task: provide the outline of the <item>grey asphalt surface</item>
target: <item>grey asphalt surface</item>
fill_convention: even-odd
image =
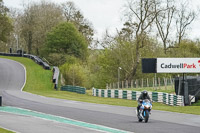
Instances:
[[[8,113],[0,112],[0,127],[1,127],[15,131],[22,133],[67,133],[65,132],[72,133],[99,133],[96,131],[87,129],[70,125],[65,124],[52,121],[45,120],[28,116],[19,115],[13,114]]]
[[[0,95],[1,95],[3,90],[20,90],[22,87],[24,83],[25,77],[25,75],[24,68],[18,63],[17,62],[6,59],[4,59],[0,58]]]
[[[2,89],[1,84],[6,84],[9,86],[13,86],[15,83],[8,77],[12,75],[16,75],[11,73],[19,72],[21,68],[19,64],[18,68],[17,65],[12,69],[9,68],[9,65],[13,65],[12,63],[17,64],[11,61],[2,59],[6,63],[1,64],[2,60],[0,58],[0,69],[10,69],[5,71],[5,72],[13,70],[10,74],[3,74],[9,76],[3,80],[6,80],[0,82],[0,90],[3,91],[3,104],[6,105],[19,107],[45,113],[64,117],[86,122],[90,123],[97,124],[119,129],[133,132],[138,133],[142,133],[146,132],[151,133],[200,133],[200,115],[195,115],[176,113],[169,112],[163,111],[158,111],[152,110],[152,114],[148,123],[139,123],[136,116],[135,112],[135,108],[114,106],[107,105],[103,105],[88,103],[74,101],[58,99],[53,98],[49,98],[28,93],[20,91],[21,87],[17,88],[8,89],[10,88],[5,85]],[[21,77],[22,77],[20,81],[24,82],[23,76],[24,72],[20,73]],[[18,80],[20,76],[17,76]],[[9,81],[9,84],[5,83]],[[8,62],[12,62],[11,64]]]
[[[23,133],[75,133],[99,133],[99,131],[97,131],[89,129],[61,123],[37,118],[31,116],[27,116],[12,114],[10,113],[0,112],[0,127],[6,128],[16,132]],[[22,107],[26,108],[29,104],[35,103],[33,102],[26,102],[26,99],[21,100],[22,96],[28,94],[21,91],[22,87],[24,86],[25,78],[25,71],[21,64],[11,60],[5,59],[0,58],[0,94],[2,97],[4,107],[5,106],[12,105],[16,107],[20,107],[18,106],[17,106],[19,101],[20,102],[25,106]],[[13,98],[7,98],[6,96],[12,97],[12,95],[9,95],[8,92],[11,93],[15,93],[19,94],[17,99],[17,97],[13,96]],[[16,101],[12,101],[14,97],[16,98]],[[37,97],[33,97],[36,99],[41,96],[35,96]],[[48,108],[45,109],[48,110]]]

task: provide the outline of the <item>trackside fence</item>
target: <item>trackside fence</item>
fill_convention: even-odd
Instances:
[[[139,97],[141,93],[142,92],[136,91],[125,90],[111,89],[99,89],[93,88],[92,91],[93,96],[102,97],[115,98],[126,99],[133,100],[137,100]],[[153,102],[157,102],[162,103],[173,106],[184,106],[184,97],[179,95],[169,94],[170,93],[156,92],[148,92],[149,95]]]
[[[77,93],[82,94],[86,94],[86,88],[77,86],[65,85],[67,86],[62,86],[61,89],[61,91],[68,91]]]
[[[168,78],[162,78],[156,77],[158,78],[153,77],[155,78],[139,79],[127,81],[129,80],[127,80],[119,82],[106,84],[106,88],[109,89],[117,89],[134,88],[147,88],[145,87],[149,88],[151,87],[155,89],[155,90],[163,88],[167,89],[168,88],[171,86],[173,89],[174,85],[174,79],[170,77]]]

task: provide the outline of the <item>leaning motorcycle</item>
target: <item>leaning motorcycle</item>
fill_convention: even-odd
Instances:
[[[142,101],[141,106],[139,110],[138,121],[141,122],[142,122],[144,119],[145,123],[147,123],[149,118],[150,112],[152,108],[152,103],[147,99],[146,99]]]

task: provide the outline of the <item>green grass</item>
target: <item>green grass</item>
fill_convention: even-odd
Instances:
[[[21,57],[14,57],[0,56],[1,58],[5,58],[14,60],[19,62],[25,66],[27,71],[27,78],[25,88],[22,90],[29,92],[37,94],[44,93],[44,92],[47,93],[50,91],[54,91],[53,89],[53,85],[51,81],[53,79],[51,79],[53,74],[52,71],[48,70],[45,70],[40,66],[30,59]]]
[[[52,72],[49,70],[45,70],[40,66],[31,60],[27,58],[15,57],[4,57],[0,56],[0,57],[4,58],[8,58],[17,61],[21,63],[26,67],[27,73],[27,81],[24,90],[25,91],[32,93],[49,97],[72,100],[85,102],[101,104],[117,105],[118,106],[136,107],[137,106],[137,102],[132,100],[119,99],[109,98],[103,98],[91,96],[92,92],[91,90],[87,90],[87,94],[83,95],[84,94],[78,94],[70,92],[58,91],[55,90],[51,81],[52,76]],[[153,103],[153,109],[156,110],[160,110],[183,113],[194,114],[200,115],[200,106],[195,105],[193,106],[189,106],[181,107],[177,106],[177,107],[165,105],[160,103]]]
[[[14,132],[6,130],[7,129],[0,128],[0,133],[14,133]]]
[[[194,106],[200,106],[200,100],[198,100],[198,102],[191,105]]]

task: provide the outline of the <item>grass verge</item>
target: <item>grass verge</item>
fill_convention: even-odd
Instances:
[[[132,100],[105,98],[95,97],[91,96],[91,90],[87,90],[87,94],[83,95],[84,94],[78,94],[70,92],[58,91],[55,90],[51,81],[52,76],[52,72],[48,70],[45,70],[40,66],[31,60],[27,58],[17,57],[4,57],[0,56],[2,58],[6,58],[11,59],[17,61],[21,63],[26,67],[27,73],[27,79],[26,84],[24,90],[25,91],[32,93],[49,97],[72,100],[92,103],[103,104],[115,105],[120,106],[135,107],[137,106],[137,102]],[[175,106],[170,106],[159,103],[153,103],[153,109],[155,110],[159,110],[175,112],[183,113],[194,114],[200,115],[200,106],[187,106],[183,107]]]
[[[14,133],[14,132],[1,128],[0,129],[0,133]]]
[[[48,93],[49,91],[53,91],[53,84],[51,82],[53,73],[49,70],[45,70],[40,66],[30,59],[22,57],[14,57],[0,56],[1,58],[5,58],[9,59],[14,60],[21,63],[22,64],[26,67],[26,75],[27,81],[26,79],[26,84],[23,90],[28,92],[35,93],[39,93],[44,92]]]

